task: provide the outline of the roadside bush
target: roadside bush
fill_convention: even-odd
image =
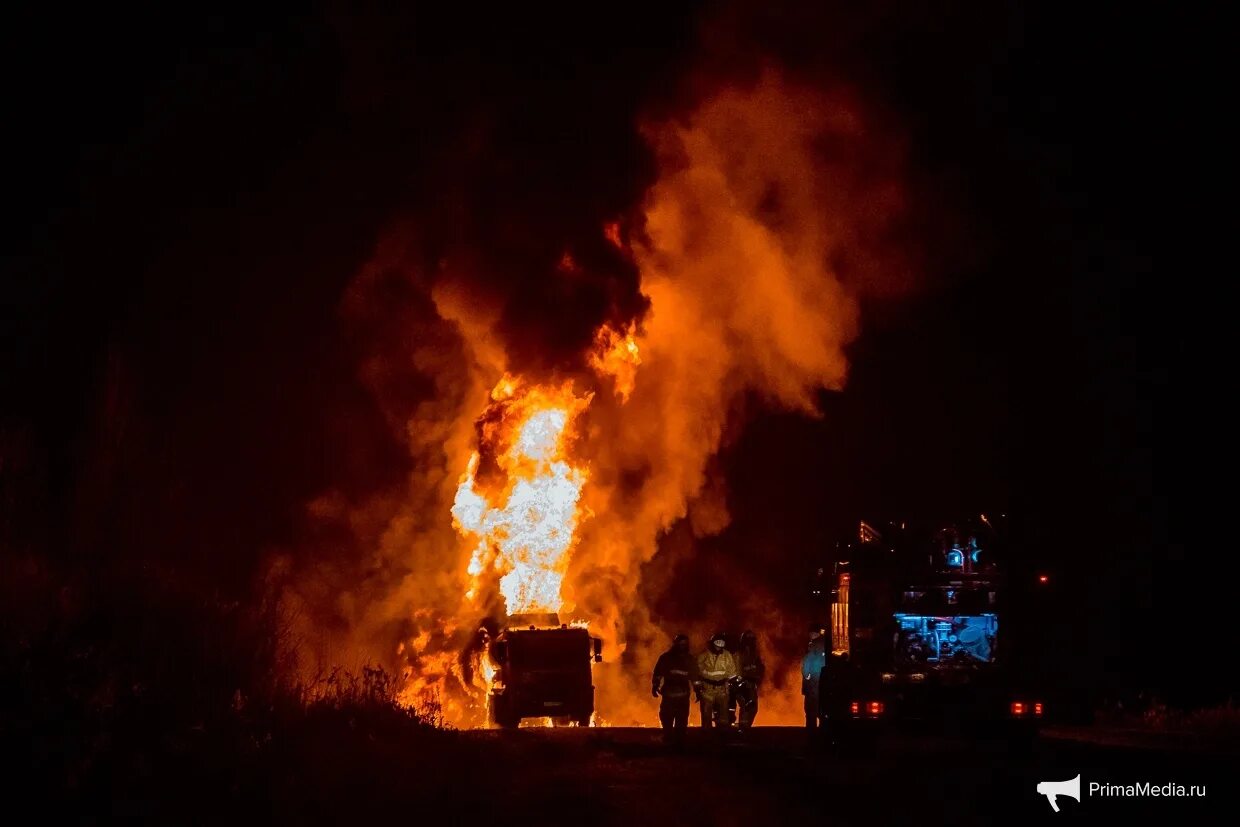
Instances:
[[[438,728],[434,707],[410,710],[397,703],[395,678],[377,666],[355,672],[337,669],[305,683],[291,680],[289,625],[275,602],[258,600],[253,606],[198,592],[169,572],[79,572],[66,578],[39,561],[4,558],[0,616],[0,746],[16,790],[46,813],[88,822],[216,823],[237,818],[284,821],[353,820],[341,807],[366,807],[356,790],[389,802],[413,790],[429,796],[452,788],[465,760],[453,733]]]

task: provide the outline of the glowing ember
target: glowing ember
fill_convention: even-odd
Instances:
[[[519,379],[506,375],[492,392],[492,403],[483,417],[479,450],[473,453],[458,488],[452,512],[457,531],[476,543],[467,570],[471,578],[470,598],[474,600],[488,571],[500,574],[499,587],[509,613],[555,612],[561,609],[561,586],[581,515],[578,502],[588,475],[583,467],[574,466],[566,453],[575,417],[590,404],[591,395],[576,396],[570,383],[557,388],[523,386]],[[481,484],[478,477],[484,451],[503,474],[500,484]]]

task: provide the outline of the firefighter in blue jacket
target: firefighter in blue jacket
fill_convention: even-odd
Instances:
[[[801,663],[802,689],[807,730],[812,736],[819,723],[819,702],[821,674],[826,662],[826,641],[821,628],[816,625],[811,625],[808,649]]]

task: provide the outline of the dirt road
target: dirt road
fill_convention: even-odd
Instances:
[[[1027,755],[1015,754],[1004,745],[934,737],[886,737],[871,754],[845,755],[809,748],[801,731],[787,728],[759,728],[743,743],[716,744],[696,730],[682,751],[665,749],[658,731],[637,729],[530,729],[507,733],[488,731],[465,734],[489,745],[499,783],[482,790],[470,813],[482,823],[499,824],[520,812],[519,823],[648,825],[813,824],[1052,824],[1072,821],[1123,818],[1137,812],[1169,823],[1187,817],[1194,823],[1214,823],[1209,813],[1236,813],[1237,794],[1225,784],[1236,764],[1232,757],[1152,750],[1118,749],[1083,739],[1041,738]],[[1088,793],[1090,781],[1123,785],[1147,782],[1206,785],[1206,798],[1104,798]],[[1065,780],[1081,774],[1081,803],[1060,797],[1058,815],[1036,791],[1037,782]]]
[[[209,731],[163,744],[159,753],[141,743],[101,752],[90,775],[41,787],[37,775],[14,786],[49,823],[106,824],[350,824],[481,825],[488,827],[627,825],[655,827],[662,825],[897,825],[901,827],[1077,823],[1187,825],[1236,823],[1240,786],[1235,783],[1237,752],[1148,738],[1117,743],[1102,730],[1051,730],[1023,751],[975,740],[889,734],[870,751],[842,753],[809,745],[803,730],[777,727],[757,728],[742,742],[720,743],[695,727],[683,748],[668,749],[658,729],[582,728],[449,732],[335,713],[257,741]],[[1090,785],[1157,785],[1205,786],[1206,798],[1099,796]],[[1080,802],[1060,797],[1058,814],[1036,790],[1039,781],[1065,781],[1080,775]]]

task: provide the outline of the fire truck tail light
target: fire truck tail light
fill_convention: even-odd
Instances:
[[[883,703],[880,701],[870,701],[868,705],[868,713],[873,716],[876,716],[882,714],[884,707]]]
[[[860,714],[860,703],[857,701],[852,701],[850,705],[850,710],[851,714],[855,716]]]
[[[1035,702],[1033,705],[1033,714],[1039,718],[1043,713],[1043,704],[1040,702]]]
[[[1011,714],[1018,717],[1024,715],[1026,711],[1026,706],[1024,702],[1016,701],[1011,703]]]

